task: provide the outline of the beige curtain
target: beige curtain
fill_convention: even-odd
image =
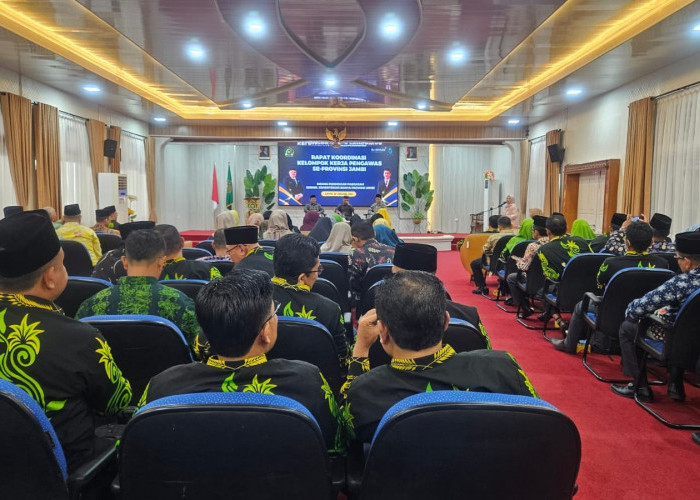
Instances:
[[[520,173],[520,189],[518,203],[521,215],[521,221],[529,216],[526,210],[527,206],[528,184],[530,168],[529,141],[525,140],[519,141],[519,150],[521,170]]]
[[[93,185],[95,193],[95,198],[99,201],[97,174],[107,172],[106,165],[106,159],[104,156],[104,142],[106,138],[106,132],[105,123],[98,120],[89,119],[86,124],[88,133],[90,156],[93,179]]]
[[[121,127],[115,126],[110,126],[108,130],[108,139],[115,140],[117,143],[117,147],[115,155],[115,158],[109,160],[111,167],[110,172],[115,173],[120,173],[121,151]]]
[[[10,170],[16,196],[17,204],[26,208],[29,204],[32,168],[32,150],[31,139],[32,107],[29,99],[13,94],[7,93],[0,96],[0,107],[2,112]]]
[[[155,149],[155,140],[151,137],[145,138],[145,157],[146,179],[148,198],[148,202],[149,220],[157,222],[156,203]]]
[[[33,112],[34,144],[36,163],[37,191],[37,207],[52,206],[60,215],[61,211],[61,195],[60,168],[58,108],[41,103],[34,105]]]
[[[560,182],[560,163],[551,163],[548,153],[545,157],[545,194],[543,212],[547,215],[560,210],[560,194],[559,190]],[[561,131],[557,130],[553,130],[546,133],[546,146],[548,146],[561,143]]]
[[[630,214],[645,214],[650,217],[652,169],[654,125],[656,102],[650,98],[646,98],[630,103],[629,109],[624,181],[623,183],[622,212]]]

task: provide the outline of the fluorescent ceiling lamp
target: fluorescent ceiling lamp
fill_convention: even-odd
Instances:
[[[520,120],[518,119],[510,119],[506,122],[511,125],[516,125],[520,123]]]
[[[86,92],[93,93],[97,93],[101,92],[101,88],[99,86],[92,84],[88,84],[83,86],[83,90]]]
[[[568,89],[566,92],[567,95],[572,96],[576,96],[582,94],[582,89],[576,88],[571,88],[573,89]]]
[[[279,121],[278,120],[277,125],[281,127],[285,127],[289,124],[288,123],[287,121]]]
[[[166,122],[166,119],[167,118],[158,116],[159,117],[155,117],[152,119],[156,122],[162,123]]]
[[[427,105],[425,102],[419,102],[418,104],[417,102],[416,108],[419,110],[423,110],[427,109],[428,106]]]
[[[398,122],[396,121],[388,121],[387,124],[390,127],[394,127],[398,126]]]
[[[247,101],[247,100],[241,102],[242,107],[246,109],[249,109],[253,107],[253,103],[251,101]]]

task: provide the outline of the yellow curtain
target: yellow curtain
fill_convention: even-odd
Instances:
[[[149,137],[145,139],[145,159],[146,179],[148,199],[149,220],[157,222],[156,203],[156,192],[155,169],[155,141],[153,137]]]
[[[17,204],[26,208],[29,204],[32,168],[32,151],[31,138],[32,108],[30,99],[8,93],[0,95],[0,106],[3,118],[10,170],[16,196]]]
[[[59,135],[58,108],[41,103],[34,105],[33,112],[34,142],[36,165],[37,189],[37,207],[52,206],[60,215],[61,211],[61,199],[60,195],[61,185],[60,180]]]
[[[106,138],[106,132],[105,123],[98,120],[89,119],[86,124],[88,133],[90,155],[93,178],[93,184],[95,195],[95,199],[99,201],[97,174],[107,172],[106,167],[106,163],[104,155],[104,142]]]
[[[116,153],[114,158],[109,160],[111,164],[110,172],[115,173],[120,173],[120,168],[121,152],[120,147],[121,131],[122,131],[121,127],[115,126],[110,126],[108,130],[108,139],[115,140],[117,143]]]
[[[548,153],[545,157],[545,192],[544,205],[543,209],[545,214],[550,215],[552,212],[560,211],[560,195],[559,191],[560,181],[560,163],[555,163],[551,162]],[[561,143],[561,131],[557,130],[553,130],[546,133],[546,146],[548,146]]]
[[[653,139],[655,116],[655,101],[650,98],[645,98],[629,104],[629,110],[624,180],[623,185],[622,212],[630,214],[645,214],[650,217],[651,186],[653,150]]]

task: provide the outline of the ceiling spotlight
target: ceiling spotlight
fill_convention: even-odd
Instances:
[[[394,127],[398,126],[398,122],[396,121],[388,121],[387,124],[390,127]]]
[[[394,14],[387,14],[380,25],[380,29],[381,33],[385,38],[390,39],[395,39],[399,37],[401,33],[401,24]]]
[[[82,87],[85,92],[92,93],[97,93],[101,92],[101,88],[99,86],[92,84],[87,84]]]
[[[194,61],[198,62],[206,60],[206,52],[202,46],[201,46],[196,40],[187,45],[186,49],[186,53],[189,58]]]
[[[428,106],[427,103],[423,102],[420,102],[416,104],[416,109],[420,110],[424,110],[427,109]]]
[[[281,127],[286,127],[288,124],[288,122],[286,121],[277,121],[277,125]]]
[[[453,63],[459,63],[464,62],[467,58],[467,54],[465,50],[461,48],[454,48],[449,53],[449,60]]]
[[[253,107],[253,103],[251,101],[247,100],[241,102],[241,106],[245,109],[249,109]]]
[[[698,24],[696,25],[691,29],[694,31],[700,31],[700,24]]]
[[[250,12],[244,19],[243,22],[244,31],[251,37],[254,38],[259,38],[265,35],[266,29],[266,25],[263,20],[257,11]]]
[[[573,89],[569,89],[566,91],[566,95],[572,96],[576,96],[582,94],[583,90],[579,88],[571,88]]]
[[[153,120],[156,122],[162,123],[166,122],[166,118],[164,117],[158,116],[153,118]]]
[[[518,119],[510,119],[506,122],[510,125],[516,125],[520,123],[520,120]]]
[[[329,76],[324,79],[324,83],[326,87],[333,87],[337,85],[337,79],[333,76]]]

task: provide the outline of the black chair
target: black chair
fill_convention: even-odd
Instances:
[[[310,319],[282,316],[278,316],[278,323],[277,340],[274,346],[267,354],[268,359],[275,359],[302,360],[317,366],[328,382],[333,391],[337,396],[343,382],[343,378],[334,340],[331,333],[321,324]]]
[[[234,263],[230,261],[219,260],[217,261],[209,261],[208,263],[213,267],[217,268],[222,276],[224,276],[230,272],[234,267]]]
[[[180,280],[174,279],[169,280],[160,280],[159,282],[164,285],[179,290],[193,300],[195,300],[198,293],[201,288],[208,283],[208,281],[195,279],[184,279]]]
[[[276,246],[277,240],[273,239],[258,239],[258,244],[265,247],[276,248]]]
[[[22,389],[8,381],[0,378],[0,468],[2,479],[0,483],[0,499],[79,499],[82,493],[93,491],[93,480],[104,475],[109,465],[116,459],[116,448],[110,447],[77,468],[69,475],[67,471],[67,463],[61,445],[49,420],[37,402]]]
[[[567,262],[558,282],[546,277],[544,288],[544,295],[545,303],[550,305],[555,310],[560,313],[572,313],[577,303],[581,301],[586,292],[594,293],[598,290],[597,279],[598,270],[605,259],[613,256],[612,254],[598,253],[586,253],[576,255]],[[545,339],[550,340],[546,333],[543,327],[543,335]]]
[[[650,316],[641,320],[636,343],[642,352],[639,375],[635,381],[635,389],[639,386],[647,365],[647,359],[651,357],[663,363],[684,369],[694,371],[700,358],[700,337],[698,327],[700,323],[700,290],[696,290],[686,300],[677,314],[675,321],[672,325],[665,323],[656,316]],[[670,421],[651,408],[650,404],[642,401],[638,398],[635,390],[635,401],[645,410],[666,426],[676,429],[695,430],[700,429],[700,424],[683,424]],[[652,323],[663,328],[666,332],[665,341],[660,341],[647,338],[644,333]]]
[[[404,500],[423,499],[508,498],[571,499],[576,489],[575,483],[581,459],[580,435],[573,421],[548,403],[535,398],[502,394],[452,391],[435,391],[410,396],[391,407],[379,424],[370,447],[361,484],[360,499],[367,500],[396,498]]]
[[[489,344],[487,339],[482,333],[479,328],[467,321],[454,318],[451,318],[447,329],[443,338],[443,344],[448,344],[457,352],[466,352],[483,349],[489,349]],[[368,356],[371,368],[389,363],[391,359],[382,347],[378,339],[370,348]]]
[[[508,242],[515,235],[505,235],[498,239],[498,240],[494,246],[493,253],[485,254],[482,258],[482,265],[484,272],[489,273],[493,275],[497,275],[500,267],[506,263],[501,258],[501,256],[504,251],[505,247]],[[486,295],[487,299],[498,302],[500,301],[500,286],[497,290],[495,299],[490,296]]]
[[[390,276],[392,273],[393,264],[389,263],[385,263],[381,264],[377,264],[368,269],[360,283],[360,298],[374,284]]]
[[[77,276],[69,276],[65,290],[62,293],[54,302],[62,308],[66,316],[74,317],[83,302],[105,288],[111,287],[113,284],[108,281],[96,278]]]
[[[542,305],[541,310],[544,310],[544,305],[543,290],[546,278],[544,274],[537,254],[535,254],[527,272],[519,271],[517,287],[522,291],[532,307],[535,308],[535,303],[539,301]],[[530,320],[519,317],[523,306],[519,302],[516,312],[516,321],[527,329],[534,330],[538,330],[542,327]],[[548,320],[544,326],[547,329]]]
[[[347,271],[349,267],[349,255],[344,252],[321,252],[318,258],[325,260],[333,260],[339,264]]]
[[[203,257],[210,257],[214,254],[208,251],[202,248],[194,247],[184,247],[182,250],[183,257],[188,260],[196,260]]]
[[[516,261],[510,257],[523,257],[528,245],[534,241],[532,240],[527,240],[516,243],[508,256],[502,256],[500,259],[502,264],[496,274],[499,284],[499,295],[501,289],[507,289],[507,285],[506,280],[509,275],[513,273],[517,273],[518,270]],[[512,310],[506,308],[504,304],[498,303],[497,307],[502,310],[509,313],[515,313],[516,309]]]
[[[668,262],[668,269],[672,270],[674,273],[679,274],[682,272],[675,257],[675,252],[662,252],[658,253],[653,254],[663,258]]]
[[[90,324],[99,330],[110,345],[115,362],[131,384],[133,395],[132,404],[136,403],[151,378],[166,369],[179,364],[191,363],[193,360],[190,348],[178,327],[169,320],[157,316],[147,315],[107,315],[85,317],[80,320]]]
[[[216,254],[215,253],[212,243],[213,243],[213,240],[209,239],[201,241],[195,245],[195,248],[199,248],[207,251],[212,255]]]
[[[100,242],[102,253],[103,255],[109,251],[122,247],[125,241],[118,235],[110,233],[96,233],[98,238]]]
[[[79,242],[71,240],[61,239],[60,244],[64,251],[64,265],[69,276],[91,276],[93,269],[93,267],[89,252],[85,246]]]
[[[336,287],[329,280],[322,278],[318,278],[312,287],[311,291],[319,294],[329,299],[338,304],[340,303],[341,298],[339,293]]]
[[[340,300],[339,305],[343,314],[346,327],[346,336],[350,342],[354,342],[354,335],[351,314],[351,308],[349,284],[348,269],[347,264],[344,266],[333,260],[329,260],[321,258],[320,263],[324,270],[319,273],[319,278],[324,278],[331,282],[336,288],[339,294]]]
[[[588,351],[594,332],[599,332],[603,335],[615,341],[619,340],[619,328],[624,320],[626,308],[631,301],[640,297],[659,286],[675,275],[672,271],[666,269],[628,268],[621,270],[614,274],[608,283],[602,297],[589,292],[584,295],[583,304],[584,319],[588,327],[588,331],[582,359],[583,364],[598,380],[608,383],[627,383],[633,381],[629,379],[611,379],[602,377],[588,364]]]
[[[330,500],[332,492],[328,457],[320,428],[311,414],[302,404],[285,397],[267,394],[235,392],[231,393],[203,393],[172,396],[156,400],[142,407],[126,426],[120,445],[119,492],[121,497],[134,500],[159,498],[202,499],[250,498],[272,500],[286,498]]]

